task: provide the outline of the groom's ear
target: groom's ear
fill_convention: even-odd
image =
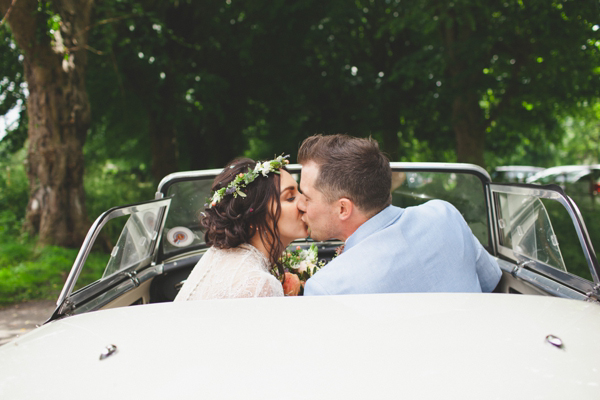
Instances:
[[[354,210],[354,205],[352,201],[350,199],[346,198],[340,198],[338,201],[338,214],[339,218],[343,221],[347,220],[351,217]]]

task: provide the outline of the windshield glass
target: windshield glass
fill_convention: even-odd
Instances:
[[[487,211],[483,183],[477,176],[466,173],[434,172],[398,172],[394,171],[392,177],[392,204],[404,208],[421,204],[433,199],[439,199],[447,201],[455,206],[462,214],[474,234],[484,246],[488,246],[489,242]]]
[[[445,200],[453,204],[461,213],[475,235],[485,247],[489,245],[489,236],[486,201],[483,183],[479,177],[471,173],[410,171],[404,172],[395,170],[392,175],[392,204],[403,208],[418,205],[433,199]],[[200,224],[201,214],[210,195],[214,174],[206,174],[195,176],[185,176],[174,182],[168,182],[164,195],[172,199],[164,230],[162,243],[163,259],[194,247],[199,248],[204,247],[204,232]],[[289,170],[298,182],[300,176],[296,167],[290,166]]]
[[[121,233],[115,245],[111,249],[109,261],[102,277],[107,277],[114,273],[135,265],[151,255],[153,238],[156,238],[157,232],[157,210],[147,210],[133,213],[129,216]],[[118,219],[128,218],[124,216],[110,222],[118,223]]]
[[[207,198],[210,197],[211,188],[214,177],[213,176],[194,178],[197,180],[190,180],[177,182],[169,186],[166,196],[171,197],[172,201],[163,232],[162,248],[165,255],[178,252],[178,250],[192,246],[200,246],[204,245],[204,233],[200,224],[201,216]]]
[[[566,271],[565,264],[559,246],[558,240],[545,207],[539,198],[531,196],[505,193],[497,193],[497,202],[499,209],[499,228],[500,234],[499,241],[501,245],[512,249],[517,257],[522,256],[540,261],[561,270]]]
[[[161,199],[125,206],[113,208],[101,214],[92,225],[86,237],[74,262],[58,300],[62,304],[70,294],[78,293],[79,301],[85,301],[88,294],[92,296],[97,294],[94,289],[115,278],[118,273],[126,270],[134,273],[151,265],[155,253],[158,236],[164,220],[163,216],[168,212],[170,199]]]

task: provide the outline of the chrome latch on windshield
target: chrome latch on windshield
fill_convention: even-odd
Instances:
[[[533,260],[524,260],[515,265],[514,267],[512,271],[511,270],[511,275],[516,278],[520,270],[527,265],[532,264],[533,262]]]
[[[71,301],[67,299],[64,302],[60,308],[59,311],[59,313],[65,316],[70,316],[75,308],[75,306]]]
[[[597,283],[592,289],[592,290],[586,293],[586,301],[593,302],[600,302],[600,283]]]
[[[123,274],[127,276],[131,280],[135,287],[138,287],[140,284],[139,280],[136,275],[137,275],[137,272],[135,271],[131,271],[133,272],[123,272]]]

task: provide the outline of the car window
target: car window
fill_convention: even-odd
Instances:
[[[110,252],[110,258],[102,277],[106,277],[135,265],[151,255],[153,249],[151,245],[158,233],[157,219],[156,210],[147,210],[134,213],[128,216],[124,216],[117,219],[127,219],[124,227],[116,243],[112,248]],[[109,222],[120,223],[113,220]]]
[[[200,224],[201,214],[205,207],[205,204],[210,195],[213,178],[211,177],[206,179],[190,180],[175,182],[168,187],[167,196],[172,198],[170,210],[165,225],[163,233],[162,248],[163,254],[167,255],[175,253],[184,248],[204,245],[204,232]]]
[[[489,237],[486,202],[483,182],[475,175],[467,173],[441,172],[404,172],[394,171],[392,177],[392,201],[394,205],[404,208],[421,204],[433,199],[440,199],[450,202],[461,212],[474,234],[484,246],[489,246]]]
[[[536,197],[504,193],[498,193],[496,199],[498,206],[499,245],[512,249],[516,256],[523,256],[543,262],[566,272],[565,264],[560,249],[556,235],[545,207],[541,200]]]
[[[498,226],[498,237],[499,251],[517,261],[534,260],[555,269],[572,274],[593,282],[589,264],[582,246],[572,218],[568,211],[558,199],[544,198],[524,194],[496,192],[494,196]]]
[[[542,199],[553,225],[557,240],[559,244],[564,261],[568,272],[575,275],[590,281],[593,281],[589,265],[582,250],[578,235],[571,217],[563,205],[556,201],[548,199]]]
[[[109,287],[113,283],[121,279],[121,275],[132,276],[150,266],[155,254],[158,235],[164,224],[164,215],[168,213],[169,205],[172,199],[159,199],[130,205],[113,208],[101,214],[94,222],[90,228],[75,260],[59,297],[58,303],[61,307],[68,298],[72,300],[74,295],[78,297],[77,302],[84,303],[91,297],[97,295],[102,287]]]

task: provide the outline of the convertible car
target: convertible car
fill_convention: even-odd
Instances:
[[[172,302],[182,283],[206,250],[199,218],[217,170],[182,172],[164,177],[153,201],[109,209],[94,222],[69,273],[53,314],[44,325],[0,347],[0,398],[5,399],[54,399],[77,398],[167,399],[192,398],[225,399],[436,398],[481,399],[494,398],[597,399],[600,395],[600,341],[595,338],[600,329],[600,269],[591,240],[576,204],[556,185],[494,184],[485,170],[474,165],[431,163],[393,163],[393,204],[407,208],[434,199],[448,200],[458,208],[481,243],[497,259],[503,273],[495,293],[401,293],[308,297],[263,298]],[[340,242],[316,242],[321,260],[329,261]],[[314,243],[304,238],[291,245],[307,247]],[[300,175],[300,165],[289,165],[290,173]]]

